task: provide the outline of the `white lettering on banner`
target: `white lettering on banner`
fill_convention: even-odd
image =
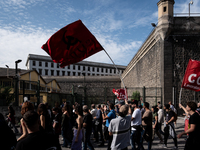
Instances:
[[[198,76],[196,74],[191,74],[188,78],[188,80],[190,83],[194,83],[195,81],[196,80],[191,80],[191,79],[194,75],[194,77]]]
[[[200,89],[199,87],[188,84],[187,83],[186,87],[192,88],[197,90]]]

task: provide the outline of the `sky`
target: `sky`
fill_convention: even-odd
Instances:
[[[138,1],[134,0],[0,0],[0,67],[5,67],[6,64],[11,68],[15,68],[15,61],[21,58],[22,62],[18,64],[18,67],[22,69],[26,69],[26,61],[29,54],[48,55],[41,47],[50,37],[53,34],[63,27],[71,23],[80,19],[101,44],[117,65],[128,65],[143,43],[153,29],[150,23],[157,23],[158,19],[157,10],[157,2],[160,0],[142,0]],[[188,13],[188,5],[191,0],[175,0],[174,13]],[[104,51],[102,51],[84,60],[105,63],[112,63],[111,61]],[[200,0],[193,0],[194,4],[191,7],[191,13],[200,13]]]

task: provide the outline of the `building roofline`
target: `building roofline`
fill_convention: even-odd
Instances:
[[[29,54],[27,58],[26,65],[27,67],[28,61],[29,60],[38,60],[45,61],[45,60],[49,62],[53,62],[50,56],[39,55],[33,54]],[[73,63],[76,64],[83,65],[98,66],[104,66],[106,69],[106,67],[111,68],[109,67],[115,68],[113,64],[103,63],[98,62],[86,61],[81,61],[77,63]],[[125,69],[127,67],[123,65],[117,65],[116,64],[117,68],[121,69]]]

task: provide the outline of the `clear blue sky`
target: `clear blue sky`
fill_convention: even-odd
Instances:
[[[110,55],[116,64],[121,65],[127,65],[136,53],[139,48],[154,27],[150,26],[152,22],[157,23],[157,2],[160,0],[142,0],[138,1],[134,0],[1,0],[0,5],[0,67],[5,67],[7,64],[10,68],[14,68],[15,60],[22,59],[22,61],[19,65],[20,68],[26,68],[25,64],[28,54],[48,55],[41,49],[41,47],[53,33],[70,23],[80,19],[94,35]],[[188,4],[191,0],[175,0],[175,13],[188,13]],[[85,60],[107,63],[112,63],[103,51],[90,57]],[[193,0],[194,3],[191,7],[191,13],[200,13],[200,0]]]

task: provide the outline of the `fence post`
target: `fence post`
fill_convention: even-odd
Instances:
[[[107,87],[105,87],[104,90],[104,102],[107,102]]]
[[[143,87],[143,104],[145,101],[146,95],[145,91],[146,93],[146,89],[144,85]]]

